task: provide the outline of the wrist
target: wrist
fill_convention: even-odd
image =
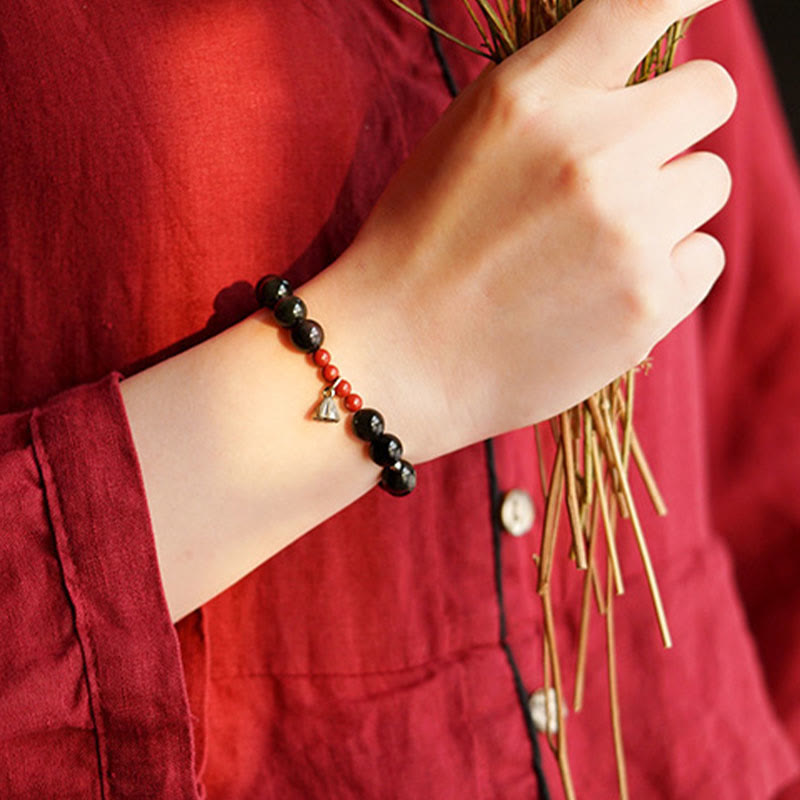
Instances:
[[[440,375],[432,374],[436,359],[430,357],[430,348],[435,342],[421,342],[415,306],[402,282],[394,280],[397,272],[389,267],[384,271],[375,268],[375,254],[368,255],[365,248],[354,244],[333,264],[299,290],[309,309],[309,314],[324,325],[326,335],[325,348],[332,353],[340,370],[363,400],[365,406],[381,409],[388,427],[404,441],[406,457],[415,463],[432,459],[463,445],[454,429],[442,422],[447,409]]]

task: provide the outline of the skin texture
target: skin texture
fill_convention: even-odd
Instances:
[[[561,25],[499,66],[490,68],[456,100],[391,182],[353,244],[338,261],[298,291],[323,325],[339,366],[385,416],[415,462],[431,459],[491,436],[540,421],[576,403],[641,360],[651,348],[703,300],[724,266],[724,252],[716,239],[695,231],[726,204],[731,178],[724,161],[709,153],[680,154],[725,122],[733,112],[737,90],[722,66],[695,61],[644,85],[623,89],[626,78],[650,45],[673,20],[709,5],[669,0],[585,0]],[[212,340],[124,381],[121,388],[142,467],[166,595],[174,620],[193,610],[373,486],[377,470],[343,426],[312,425],[302,414],[319,391],[317,375],[261,312]],[[469,403],[453,403],[467,388]]]

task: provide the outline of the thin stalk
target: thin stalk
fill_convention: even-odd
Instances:
[[[584,577],[577,651],[574,696],[573,705],[576,712],[582,709],[584,696],[585,684],[586,662],[591,615],[591,596],[593,577],[596,573],[596,556],[597,542],[600,538],[598,534],[599,504],[595,503],[591,513],[591,522],[589,542],[589,570]]]
[[[560,415],[561,433],[565,456],[564,467],[567,489],[567,505],[571,524],[576,562],[577,568],[583,570],[587,568],[586,552],[584,544],[583,529],[579,508],[576,481],[576,472],[574,448],[574,440],[571,421],[569,412],[565,412]]]
[[[491,54],[485,52],[467,43],[438,26],[408,6],[400,0],[388,0],[418,21],[434,31],[441,36],[455,43],[473,53],[480,56],[491,59]]]
[[[560,441],[551,477],[550,486],[546,501],[544,527],[541,543],[539,571],[538,593],[543,594],[549,585],[560,518],[560,512],[564,492],[563,469],[564,453],[563,442]]]
[[[515,29],[504,0],[496,0],[497,12],[504,29],[507,34],[510,45],[515,51],[517,48],[517,43],[512,33]]]
[[[554,688],[556,696],[558,720],[557,745],[557,760],[561,775],[564,790],[567,800],[576,800],[567,751],[566,726],[566,710],[564,699],[560,665],[558,654],[551,600],[549,590],[542,595],[545,635],[547,639],[550,653]]]
[[[477,3],[485,18],[491,30],[495,31],[500,39],[503,41],[508,49],[508,54],[514,52],[514,45],[497,13],[488,0],[476,0]]]
[[[608,408],[605,404],[602,409],[609,435],[607,440],[612,453],[613,462],[617,469],[621,479],[623,492],[631,513],[631,520],[652,599],[657,620],[663,643],[666,648],[672,648],[672,640],[660,592],[643,530],[635,507],[633,503],[632,493],[626,475],[621,468],[621,456],[615,434],[611,427]]]
[[[609,701],[614,748],[620,794],[620,800],[629,800],[629,796],[625,754],[622,732],[618,688],[614,618],[614,596],[610,574],[611,565],[609,561],[609,576],[607,580],[607,588],[606,599],[607,603],[606,626],[607,659],[608,675]]]
[[[659,490],[651,471],[636,433],[634,430],[632,438],[632,451],[634,459],[655,509],[660,516],[664,516],[668,513],[666,504]]]
[[[552,672],[551,643],[545,630],[543,640],[544,685],[545,701],[545,734],[549,746],[554,755],[557,755],[557,743],[551,731],[553,727],[550,712],[550,706],[549,699],[552,687]]]
[[[585,486],[585,503],[587,507],[592,505],[594,494],[594,481],[595,477],[594,468],[594,463],[591,454],[590,442],[593,434],[593,426],[591,414],[587,413],[585,408],[581,408],[584,428],[583,441],[583,451]]]
[[[635,370],[631,369],[626,374],[626,397],[624,405],[624,427],[623,450],[623,467],[627,473],[630,457],[633,426],[634,393],[635,379]]]
[[[490,48],[489,37],[486,31],[474,10],[470,1],[471,0],[461,0],[477,29],[485,47],[488,49]],[[488,55],[485,52],[484,55]]]
[[[612,566],[612,572],[617,594],[621,596],[625,592],[616,544],[616,527],[612,519],[602,476],[599,449],[593,436],[592,443],[592,455],[598,475],[597,490],[606,538],[608,556]]]
[[[666,516],[667,512],[667,507],[654,478],[634,428],[631,428],[631,449],[634,460],[656,511],[661,516]]]
[[[591,412],[599,440],[605,453],[606,461],[614,468],[611,473],[612,479],[612,487],[621,511],[624,509],[625,499],[621,487],[621,480],[619,474],[619,467],[613,460],[609,444],[611,433],[612,423],[610,419],[606,420],[600,409],[600,403],[607,403],[601,391],[590,397],[586,402]]]
[[[616,437],[617,426],[623,414],[624,408],[624,402],[621,391],[621,379],[617,379],[609,386],[605,387],[602,394],[604,403],[610,404],[612,425],[611,426],[614,431]],[[630,519],[630,513],[628,509],[627,502],[621,488],[621,478],[614,473],[614,486],[617,497],[617,505],[621,516],[626,519]],[[625,470],[627,475],[627,468],[623,466]]]
[[[546,469],[544,459],[541,437],[538,423],[534,427],[534,434],[536,446],[538,467],[542,494],[543,497],[546,498],[548,491],[546,475]]]

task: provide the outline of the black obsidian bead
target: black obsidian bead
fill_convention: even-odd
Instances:
[[[416,487],[416,472],[412,464],[404,460],[400,460],[394,465],[384,467],[381,474],[380,487],[395,496],[403,496],[408,494]]]
[[[306,318],[307,310],[305,304],[300,298],[293,295],[289,295],[279,300],[274,309],[274,316],[277,322],[283,327],[289,328]]]
[[[357,437],[367,442],[371,442],[384,433],[384,420],[381,414],[375,409],[367,408],[358,411],[353,415],[352,422],[353,430]]]
[[[270,274],[265,276],[259,280],[256,286],[255,292],[258,303],[262,306],[273,309],[282,298],[292,295],[292,291],[290,283],[279,276]]]
[[[324,333],[320,324],[314,320],[304,319],[293,326],[290,331],[292,340],[296,347],[302,351],[307,353],[311,353],[320,348],[324,340]]]
[[[381,466],[388,466],[393,464],[402,458],[403,452],[403,448],[399,439],[393,435],[384,433],[376,437],[370,444],[370,456],[375,463]]]

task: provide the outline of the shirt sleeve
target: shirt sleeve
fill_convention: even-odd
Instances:
[[[740,587],[775,707],[796,746],[800,749],[800,579],[800,359],[800,182],[792,145],[752,14],[746,3],[735,0],[710,11],[697,19],[698,40],[711,43],[702,54],[719,60],[730,69],[739,87],[739,105],[733,122],[717,133],[708,147],[725,155],[733,171],[734,191],[727,209],[710,227],[726,243],[728,266],[705,306],[704,321],[707,337],[706,366],[710,443],[710,467],[714,520],[733,550]],[[781,795],[781,800],[800,800],[800,781]]]
[[[118,387],[117,374],[94,384],[63,392],[33,411],[0,416],[0,688],[0,796],[7,798],[140,798],[147,797],[196,798],[190,720],[177,640],[164,599],[141,476]]]

